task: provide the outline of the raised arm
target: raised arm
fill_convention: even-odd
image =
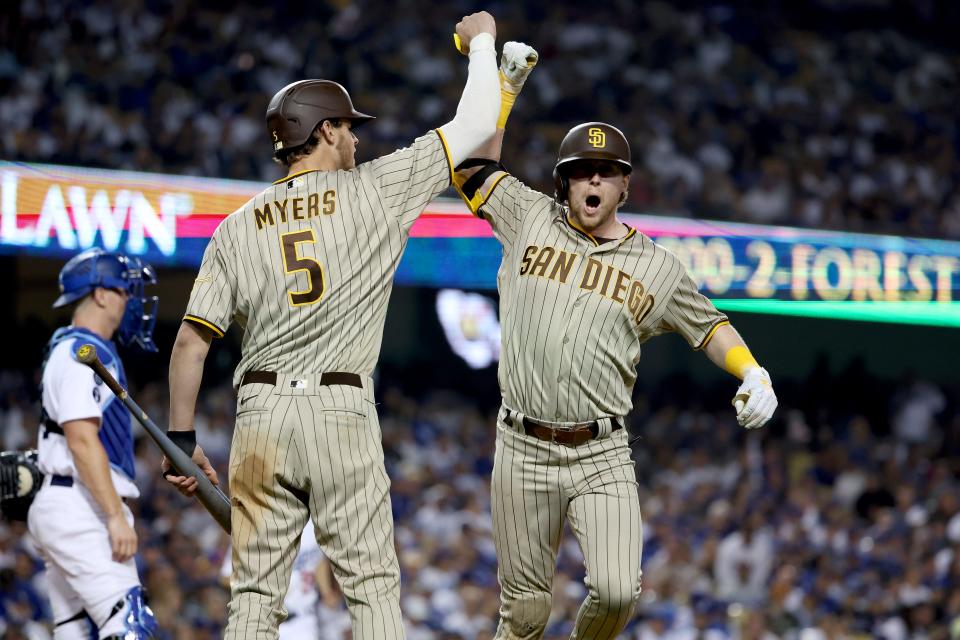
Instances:
[[[778,404],[768,372],[760,366],[739,334],[728,322],[718,326],[703,349],[710,360],[719,367],[727,371],[743,381],[737,391],[733,401],[739,424],[750,429],[761,427],[770,420]]]
[[[475,213],[504,170],[500,162],[505,125],[514,104],[528,76],[538,61],[538,54],[535,49],[523,43],[510,41],[504,44],[499,71],[500,97],[500,109],[495,133],[473,152],[470,158],[457,165],[454,182],[458,192],[470,208]]]
[[[453,165],[457,165],[494,134],[500,103],[496,62],[495,40],[496,32],[495,21],[489,13],[483,11],[465,17],[455,27],[461,51],[469,56],[468,77],[454,118],[439,129],[449,151]]]

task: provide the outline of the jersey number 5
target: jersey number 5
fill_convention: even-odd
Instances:
[[[285,272],[288,274],[306,270],[309,281],[309,287],[303,291],[288,291],[288,295],[291,306],[299,306],[313,304],[321,300],[326,288],[324,271],[322,265],[317,261],[311,258],[298,256],[297,244],[305,242],[315,243],[316,240],[312,229],[285,233],[280,236]]]

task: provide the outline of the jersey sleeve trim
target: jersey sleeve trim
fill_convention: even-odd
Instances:
[[[702,350],[709,344],[715,333],[721,326],[730,325],[730,321],[725,318],[721,318],[713,325],[706,335],[700,342],[700,343],[693,348],[696,350]]]
[[[320,171],[317,169],[310,169],[302,171],[292,174],[291,174],[272,183],[273,185],[277,185],[292,179],[299,176],[315,171]]]
[[[448,144],[441,130],[439,128],[434,130],[437,134],[441,142],[448,165],[449,173],[449,183],[450,185],[454,184],[454,167]]]
[[[183,321],[189,322],[203,326],[213,331],[218,338],[223,338],[226,332],[212,323],[204,319],[188,314],[183,317]]]
[[[496,188],[504,178],[508,177],[510,174],[504,172],[500,172],[495,176],[495,180],[479,204],[473,212],[477,217],[482,219],[483,215],[481,211],[482,207],[486,204]]]
[[[91,415],[87,416],[71,417],[63,419],[57,423],[63,431],[63,426],[72,422],[96,422],[98,430],[102,427],[103,420],[102,415]]]

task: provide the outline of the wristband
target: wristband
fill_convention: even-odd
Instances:
[[[176,431],[168,430],[167,435],[170,439],[176,445],[189,456],[192,457],[197,444],[196,439],[196,430],[182,431]]]
[[[473,54],[478,52],[489,51],[495,54],[496,50],[495,39],[492,33],[482,32],[472,37],[469,46],[469,51],[468,56],[472,57]]]
[[[742,380],[749,369],[753,367],[759,367],[759,365],[747,347],[738,345],[733,347],[727,351],[724,357],[724,366],[725,370]]]
[[[504,129],[509,116],[516,99],[517,94],[505,88],[502,82],[500,91],[501,97],[501,107],[497,123],[497,129]],[[501,71],[501,78],[503,81],[503,74]]]

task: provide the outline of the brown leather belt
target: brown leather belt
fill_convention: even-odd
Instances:
[[[546,424],[537,422],[524,416],[523,421],[524,432],[528,435],[546,441],[572,447],[577,447],[597,437],[599,433],[599,425],[596,421],[582,425],[575,429],[556,429]],[[618,418],[612,418],[611,433],[621,429],[622,425]]]
[[[343,385],[363,388],[362,379],[358,374],[343,372],[325,372],[321,374],[318,385],[322,386]],[[239,386],[255,383],[273,385],[277,384],[278,374],[275,372],[255,370],[245,372]]]

